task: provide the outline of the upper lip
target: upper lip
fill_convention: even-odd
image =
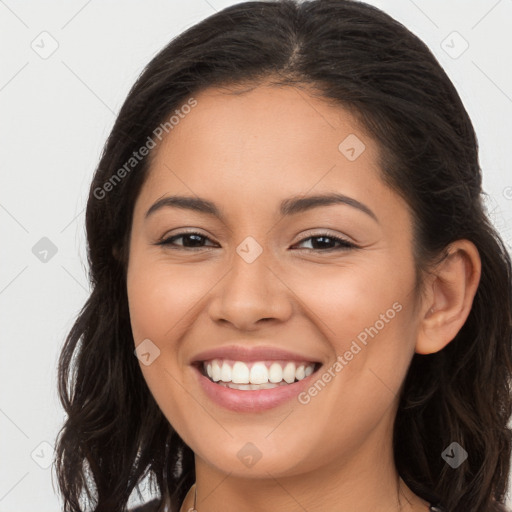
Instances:
[[[304,361],[319,363],[317,358],[309,356],[305,354],[296,353],[273,346],[258,346],[252,347],[237,345],[229,345],[227,346],[218,347],[203,351],[197,354],[192,358],[191,363],[192,364],[215,359],[228,359],[238,361],[244,361],[249,362],[269,360]]]

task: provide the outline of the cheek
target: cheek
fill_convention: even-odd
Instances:
[[[287,281],[298,298],[305,306],[305,314],[309,314],[309,319],[314,319],[316,324],[329,340],[338,340],[336,348],[342,349],[347,340],[353,339],[360,333],[377,322],[379,332],[389,322],[383,323],[387,320],[394,324],[394,318],[399,316],[393,306],[396,301],[402,303],[406,298],[404,291],[411,287],[409,272],[403,265],[400,269],[393,265],[387,267],[382,259],[374,264],[337,266],[333,265],[320,266],[314,269],[289,275]],[[385,314],[382,321],[380,314]]]
[[[165,345],[165,340],[175,339],[186,323],[186,316],[194,313],[194,306],[200,304],[201,299],[212,285],[210,278],[191,266],[187,268],[174,266],[160,259],[140,256],[135,253],[131,259],[127,277],[127,289],[131,321],[134,338],[136,343],[146,338],[153,339],[155,343]]]
[[[141,361],[140,369],[153,397],[164,414],[186,441],[189,427],[193,422],[192,412],[197,412],[190,405],[190,398],[183,390],[182,362],[180,358],[180,341],[191,327],[187,315],[194,314],[194,306],[205,292],[198,284],[197,277],[193,276],[192,270],[185,272],[146,253],[136,249],[131,253],[127,276],[127,290],[132,331],[135,347],[148,338],[158,348],[159,354],[151,344],[149,351],[153,359],[148,366]]]
[[[414,268],[412,259],[401,256],[400,262],[391,254],[366,265],[356,265],[343,267],[325,266],[294,277],[293,288],[307,307],[308,315],[329,343],[333,364],[338,356],[343,356],[342,371],[333,373],[343,375],[340,379],[334,379],[338,385],[349,383],[370,394],[376,391],[372,387],[386,387],[398,391],[414,350],[414,321],[411,302],[414,283]]]
[[[179,301],[175,300],[173,294],[169,294],[166,290],[166,284],[160,278],[154,267],[139,266],[136,261],[132,261],[127,278],[127,289],[131,322],[135,343],[139,343],[143,339],[148,338],[156,342],[160,339],[165,329],[169,329],[169,317],[164,312],[172,312],[179,308]]]

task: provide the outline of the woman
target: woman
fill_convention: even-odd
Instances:
[[[138,510],[199,511],[419,511],[482,512],[503,510],[509,472],[511,399],[508,383],[511,376],[512,270],[506,248],[484,213],[477,143],[472,124],[452,83],[425,45],[402,25],[372,6],[347,0],[292,1],[245,2],[220,11],[178,36],[150,62],[128,95],[109,138],[91,186],[86,217],[92,292],[68,337],[60,358],[59,392],[68,417],[58,439],[56,465],[66,511],[81,511],[85,501],[97,512],[126,510],[129,496],[148,474],[161,497]]]

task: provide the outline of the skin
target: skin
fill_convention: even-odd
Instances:
[[[198,512],[234,510],[239,512],[294,511],[427,511],[429,506],[399,479],[393,460],[392,433],[399,391],[414,353],[434,353],[450,342],[467,319],[480,276],[480,260],[474,244],[462,239],[449,246],[449,257],[428,277],[422,297],[416,289],[412,245],[412,218],[407,204],[382,182],[377,164],[379,147],[348,112],[298,88],[261,85],[238,96],[210,88],[195,96],[198,105],[176,125],[153,152],[150,174],[135,204],[130,244],[127,283],[131,320],[135,346],[149,338],[161,352],[149,366],[140,365],[145,379],[162,412],[195,454]],[[200,351],[233,343],[255,346],[268,344],[309,354],[329,367],[350,348],[352,341],[398,301],[402,308],[307,405],[294,400],[264,412],[234,413],[211,402],[199,387],[189,361]],[[378,220],[351,206],[340,204],[318,207],[290,217],[281,217],[277,206],[286,197],[337,192],[361,201],[374,212]],[[225,215],[224,222],[208,214],[166,206],[145,218],[146,211],[160,198],[173,194],[211,199]],[[249,265],[235,250],[248,235],[254,238],[264,251]],[[367,146],[357,159],[350,161],[337,147],[351,133]],[[247,468],[236,455],[250,441],[262,452],[259,462]],[[187,230],[200,232],[206,237],[194,245],[189,237],[174,239],[174,248],[156,243]],[[331,250],[340,244],[316,238],[325,232],[357,244],[357,248]],[[186,512],[193,504],[193,488],[180,509]]]

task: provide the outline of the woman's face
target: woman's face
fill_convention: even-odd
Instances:
[[[127,283],[132,329],[144,378],[165,416],[201,462],[218,472],[250,477],[290,475],[341,465],[357,454],[360,463],[375,464],[391,453],[391,438],[399,391],[415,349],[418,320],[414,307],[415,277],[412,250],[412,219],[404,201],[380,181],[378,164],[378,147],[348,112],[294,88],[259,87],[239,95],[226,94],[211,88],[195,96],[196,106],[181,111],[178,121],[155,150],[149,176],[136,202],[131,235]],[[232,390],[201,375],[196,360],[219,360],[213,377],[243,381],[247,371],[252,378],[265,380],[268,372],[278,381],[297,370],[298,382],[264,390]],[[220,215],[203,208],[161,202],[148,214],[153,204],[176,195],[210,202]],[[303,379],[300,361],[321,363],[319,370]],[[345,195],[346,202],[308,201],[307,197]],[[219,352],[227,347],[246,348],[249,352]],[[284,350],[292,354],[273,353],[270,349]],[[262,353],[248,353],[262,347]],[[237,366],[230,379],[229,369]]]

